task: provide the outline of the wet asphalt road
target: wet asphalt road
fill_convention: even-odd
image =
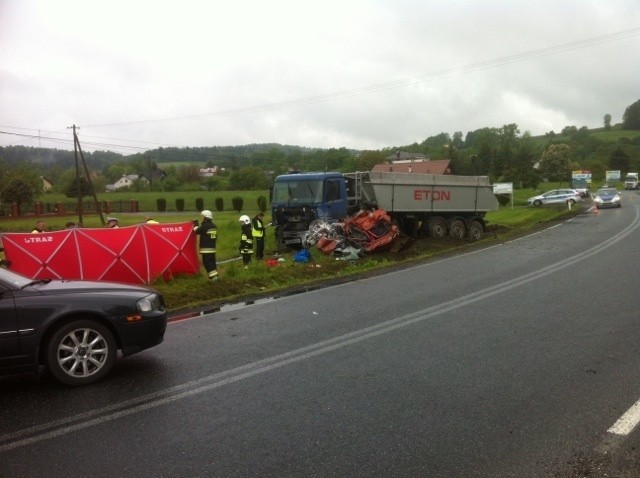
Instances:
[[[20,376],[0,378],[0,476],[29,477],[88,475],[95,477],[280,477],[289,476],[506,477],[577,476],[578,467],[628,454],[638,442],[636,434],[615,435],[607,431],[640,397],[640,366],[638,300],[640,241],[640,196],[625,192],[627,203],[622,209],[583,213],[566,223],[517,240],[381,276],[171,323],[163,345],[120,361],[109,379],[88,388],[68,389],[43,378]]]

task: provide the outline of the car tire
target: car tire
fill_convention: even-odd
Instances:
[[[542,204],[543,203],[539,200],[535,200],[533,203],[533,206],[536,207],[540,207]]]
[[[573,207],[576,203],[577,202],[573,199],[569,199],[568,201],[567,199],[567,204],[569,207]]]
[[[114,336],[108,328],[96,320],[86,319],[71,322],[62,326],[54,332],[47,344],[46,367],[56,380],[68,385],[75,386],[87,385],[98,381],[105,377],[113,367],[117,354],[117,346]]]

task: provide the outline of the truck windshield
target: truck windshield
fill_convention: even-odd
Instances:
[[[305,180],[303,181],[281,181],[275,183],[273,191],[273,202],[300,202],[313,203],[322,201],[322,190],[323,180]]]

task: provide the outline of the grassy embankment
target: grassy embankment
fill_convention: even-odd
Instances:
[[[161,278],[152,285],[164,294],[168,308],[173,311],[206,305],[221,304],[300,287],[310,287],[317,283],[369,272],[404,263],[419,261],[453,249],[473,247],[475,243],[448,239],[436,240],[429,238],[421,238],[412,242],[408,248],[400,252],[390,252],[371,254],[357,261],[338,261],[313,249],[311,263],[295,263],[291,253],[281,254],[284,261],[275,267],[269,267],[263,262],[254,261],[249,269],[245,270],[237,259],[240,230],[237,212],[227,210],[220,212],[212,208],[218,229],[218,256],[220,279],[212,284],[203,275],[179,277],[165,283]],[[526,206],[526,198],[534,194],[531,190],[516,191],[513,210],[510,204],[488,214],[489,232],[483,242],[503,240],[539,226],[543,223],[556,220],[573,213],[563,208],[531,208]],[[29,232],[35,223],[35,217],[16,219],[5,219],[0,222],[0,232]],[[198,215],[193,206],[191,211],[178,213],[174,211],[153,215],[163,223],[190,221]],[[48,230],[58,230],[63,228],[66,221],[78,219],[72,216],[49,216],[45,218]],[[134,214],[117,214],[122,226],[137,224],[144,220],[145,212]],[[273,256],[276,251],[273,230],[267,232],[265,252],[267,257]],[[103,227],[96,215],[84,215],[83,222],[85,227]],[[253,216],[257,211],[257,201],[248,200],[245,196],[245,206],[251,208],[242,212]],[[138,196],[142,211],[143,205],[153,211],[151,201],[143,202]],[[207,199],[204,207],[210,207],[211,200]],[[225,206],[230,207],[230,200],[225,202]]]

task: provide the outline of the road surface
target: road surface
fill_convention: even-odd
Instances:
[[[170,323],[163,345],[119,361],[108,380],[82,389],[69,389],[44,378],[20,375],[0,379],[0,476],[12,477],[374,477],[521,477],[638,476],[635,448],[639,445],[635,425],[640,404],[638,295],[640,246],[640,196],[627,192],[622,209],[584,212],[571,220],[523,238],[371,278],[248,306],[228,307],[219,312]]]

